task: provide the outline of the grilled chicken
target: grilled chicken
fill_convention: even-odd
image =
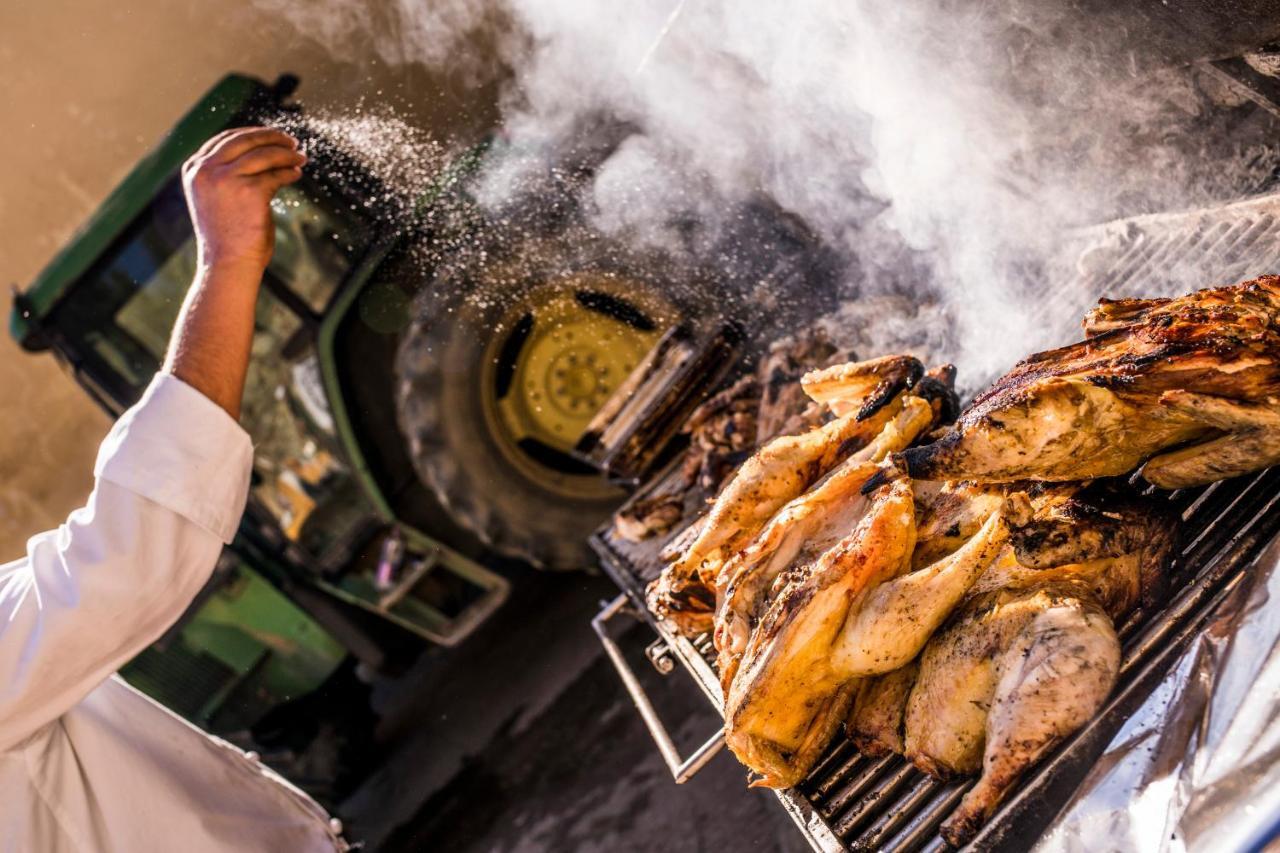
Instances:
[[[1005,498],[1002,488],[946,481],[919,481],[914,484],[918,531],[918,540],[913,559],[913,568],[922,568],[956,551],[974,536],[989,516],[1004,504]]]
[[[831,365],[842,356],[823,329],[814,329],[804,334],[775,341],[753,375],[747,375],[703,402],[691,413],[682,428],[690,440],[678,478],[665,493],[627,504],[615,517],[615,530],[621,538],[637,542],[666,532],[683,518],[686,493],[695,488],[704,495],[716,496],[728,475],[739,467],[756,446],[779,436],[799,434],[820,425],[828,409],[806,395],[799,381],[806,372]]]
[[[648,591],[648,603],[655,614],[671,615],[711,594],[705,591],[714,586],[723,564],[750,542],[776,512],[807,489],[843,459],[870,443],[901,410],[905,391],[923,376],[923,366],[910,356],[898,356],[821,371],[821,402],[831,405],[839,416],[835,420],[801,434],[775,438],[753,454],[725,486],[683,553],[672,562]],[[712,617],[711,610],[695,610],[677,617],[677,625],[706,629]],[[703,590],[689,589],[701,585]]]
[[[855,684],[859,679],[883,674],[908,664],[1002,549],[1007,534],[998,512],[993,512],[967,544],[931,565],[911,572],[911,557],[916,541],[915,507],[909,481],[900,477],[877,499],[852,535],[825,552],[814,565],[782,574],[784,587],[750,636],[738,671],[730,684],[726,732],[731,745],[747,765],[765,775],[758,784],[775,786],[791,784],[805,772],[826,742],[817,743],[816,733],[831,733],[829,713],[840,713],[845,703],[833,699],[837,691]]]
[[[973,584],[1000,553],[1008,535],[999,512],[992,512],[980,530],[963,547],[933,564],[884,582],[866,593],[851,612],[831,650],[829,665],[846,678],[873,676],[891,671],[909,663],[963,598]]]
[[[817,424],[816,418],[822,413],[824,407],[806,395],[798,380],[808,371],[817,368],[824,368],[841,359],[842,355],[823,329],[814,329],[806,334],[773,342],[758,368],[756,375],[761,390],[757,418],[760,444],[777,436],[801,432]]]
[[[726,742],[743,763],[763,776],[756,784],[772,787],[791,786],[805,774],[845,716],[852,698],[853,684],[830,667],[830,652],[850,611],[852,603],[868,589],[908,569],[915,540],[915,519],[909,479],[899,478],[880,492],[853,532],[824,553],[810,566],[800,568],[786,583],[751,636],[738,673],[726,696]]]
[[[880,676],[861,680],[846,725],[846,733],[862,753],[871,757],[879,757],[893,753],[900,754],[904,751],[903,725],[907,703],[918,674],[918,664],[913,661],[901,668]]]
[[[868,505],[859,490],[887,454],[906,447],[929,427],[934,415],[928,402],[911,395],[905,397],[900,411],[871,443],[854,453],[814,487],[782,508],[747,547],[725,564],[718,581],[720,603],[716,618],[715,637],[721,681],[727,692],[751,633],[770,598],[768,593],[783,572],[808,565],[852,531]]]
[[[1126,474],[1143,465],[1145,479],[1162,488],[1180,488],[1259,470],[1280,460],[1280,277],[1266,276],[1240,285],[1202,290],[1180,298],[1104,302],[1085,320],[1086,341],[1026,358],[976,400],[948,433],[936,442],[904,452],[902,463],[914,478],[1007,482],[1024,479],[1063,481]]]
[[[1119,670],[1120,648],[1113,624],[1141,601],[1157,594],[1172,541],[1172,521],[1152,507],[1134,501],[1117,515],[1134,530],[1071,537],[1071,546],[1049,534],[1060,533],[1065,506],[1081,497],[1047,502],[1023,520],[1013,507],[1006,512],[1013,524],[1025,520],[1034,533],[1015,530],[1011,538],[1024,547],[1037,539],[1080,561],[1047,568],[1023,566],[1012,545],[977,582],[953,620],[925,647],[905,716],[905,754],[917,767],[941,778],[982,771],[982,776],[944,826],[944,836],[954,844],[963,843],[992,812],[1018,776],[1047,751],[1089,719],[1106,700]],[[1112,524],[1116,519],[1074,510],[1078,528]]]

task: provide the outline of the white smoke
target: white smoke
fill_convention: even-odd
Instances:
[[[765,195],[795,214],[852,262],[853,292],[911,294],[917,301],[939,299],[950,318],[950,350],[967,388],[1047,343],[1027,321],[1029,306],[1054,284],[1042,273],[1064,228],[1111,217],[1198,203],[1221,193],[1234,194],[1275,166],[1275,151],[1241,151],[1224,170],[1222,156],[1198,158],[1207,115],[1222,105],[1197,77],[1180,70],[1150,70],[1134,53],[1118,62],[1102,48],[1098,31],[1077,28],[1066,12],[1029,11],[1016,0],[992,3],[732,0],[637,0],[609,4],[579,0],[508,0],[492,4],[395,0],[376,14],[351,0],[322,3],[258,0],[296,19],[300,29],[334,42],[371,37],[387,61],[482,64],[476,56],[459,56],[460,45],[480,27],[502,25],[493,42],[511,77],[503,102],[504,132],[516,145],[540,146],[572,134],[584,116],[606,112],[639,129],[599,170],[590,192],[597,227],[638,240],[661,241],[672,221],[687,216],[712,226],[734,203]],[[490,176],[490,197],[501,199],[514,180],[509,171]],[[902,343],[886,331],[881,349]]]

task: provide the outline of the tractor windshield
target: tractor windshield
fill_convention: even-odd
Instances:
[[[313,563],[339,558],[370,524],[370,514],[354,480],[339,458],[333,422],[321,381],[314,336],[322,313],[367,243],[367,227],[317,188],[304,183],[282,189],[272,206],[276,222],[276,247],[257,306],[253,346],[241,421],[255,442],[254,503],[274,520],[279,532]],[[180,306],[195,270],[194,239],[177,180],[166,186],[146,212],[63,300],[51,318],[65,352],[82,374],[118,402],[135,399],[158,368]]]

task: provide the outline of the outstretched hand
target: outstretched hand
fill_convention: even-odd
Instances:
[[[233,416],[238,417],[252,341],[255,306],[260,283],[272,254],[275,230],[269,204],[276,190],[299,179],[306,157],[299,151],[296,139],[280,131],[263,128],[238,128],[216,135],[183,165],[182,179],[198,247],[197,273],[177,319],[164,369],[198,390]]]
[[[277,190],[300,179],[306,156],[298,150],[298,141],[283,131],[259,127],[230,129],[209,139],[182,167],[182,181],[196,236],[200,267],[233,266],[262,272],[269,262],[274,244],[274,228],[269,203]]]

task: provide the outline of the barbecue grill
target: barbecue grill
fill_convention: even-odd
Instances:
[[[1212,610],[1233,589],[1280,529],[1280,472],[1279,468],[1201,488],[1162,493],[1182,519],[1181,543],[1171,568],[1171,594],[1157,610],[1135,612],[1117,629],[1125,649],[1118,684],[1099,714],[1032,769],[969,846],[981,850],[1025,850],[1047,827],[1115,733],[1142,702],[1187,642],[1202,630]],[[1280,268],[1280,195],[1269,195],[1218,208],[1129,219],[1091,228],[1074,235],[1072,252],[1080,259],[1071,281],[1044,304],[1043,316],[1031,322],[1075,321],[1097,296],[1167,295],[1219,283],[1232,283]],[[814,849],[910,851],[946,849],[938,830],[973,780],[941,783],[920,772],[899,755],[870,759],[839,736],[801,784],[776,795]],[[658,553],[680,530],[640,543],[626,542],[605,526],[590,541],[605,570],[623,591],[593,622],[678,783],[692,776],[724,743],[719,733],[684,760],[607,633],[607,621],[625,611],[649,623],[658,636],[647,655],[664,674],[681,664],[719,711],[722,703],[710,635],[686,640],[646,610],[644,589],[663,569]],[[678,474],[678,459],[644,485],[632,500],[667,491]],[[685,522],[693,521],[702,496],[689,495]]]

